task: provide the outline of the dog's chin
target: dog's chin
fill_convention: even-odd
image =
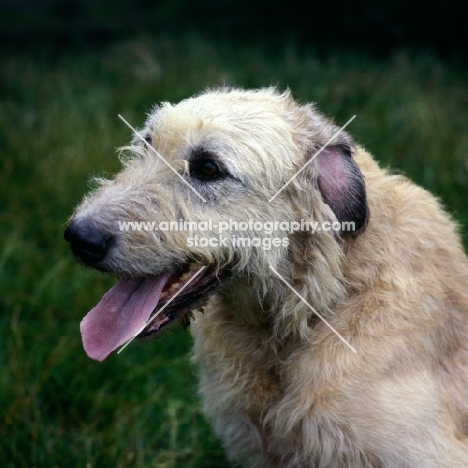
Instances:
[[[105,359],[120,346],[135,338],[144,339],[152,337],[159,337],[168,331],[188,326],[194,311],[203,307],[209,297],[222,283],[228,276],[229,269],[215,266],[201,266],[194,264],[187,264],[182,266],[175,266],[156,275],[152,275],[122,278],[105,294],[101,300],[83,319],[80,326],[84,349],[90,358],[100,361]]]

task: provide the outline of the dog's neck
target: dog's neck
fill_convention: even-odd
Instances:
[[[276,336],[306,338],[315,322],[316,312],[323,316],[328,316],[335,302],[343,296],[345,290],[341,264],[343,255],[341,249],[326,249],[321,243],[319,237],[311,240],[315,245],[306,249],[291,250],[274,272],[270,269],[267,275],[235,275],[219,293],[223,306],[233,318],[260,329],[272,328]]]

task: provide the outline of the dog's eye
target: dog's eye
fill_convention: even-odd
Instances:
[[[197,177],[204,179],[214,179],[219,177],[223,174],[217,163],[210,159],[203,159],[196,161],[193,165],[191,169],[191,173]]]
[[[210,160],[203,161],[199,168],[199,172],[205,176],[212,177],[218,175],[220,172],[219,168],[216,163]]]
[[[145,138],[145,140],[148,145],[152,145],[152,139],[150,135],[146,135]]]

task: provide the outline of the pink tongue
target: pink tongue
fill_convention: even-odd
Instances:
[[[166,273],[160,276],[154,276],[136,279],[122,279],[105,294],[97,305],[85,316],[80,325],[84,349],[89,357],[98,361],[103,361],[117,348],[122,345],[142,330],[159,301],[160,294],[171,273]]]

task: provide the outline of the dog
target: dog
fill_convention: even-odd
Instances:
[[[224,445],[230,459],[248,468],[467,468],[468,460],[468,262],[455,226],[433,195],[403,177],[381,169],[368,153],[345,132],[320,113],[313,104],[298,104],[287,90],[219,88],[174,104],[164,103],[151,110],[143,128],[123,150],[123,170],[111,180],[99,179],[99,186],[78,205],[64,234],[76,258],[88,265],[121,278],[80,324],[85,352],[99,362],[135,337],[156,336],[173,327],[190,325],[194,340],[193,361],[198,365],[204,412]]]

